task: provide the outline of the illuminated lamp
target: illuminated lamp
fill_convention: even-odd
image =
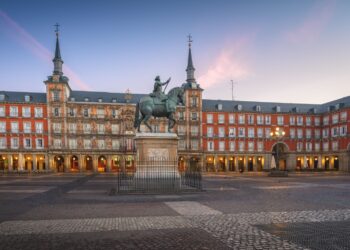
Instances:
[[[5,160],[6,159],[3,155],[2,159]]]
[[[326,156],[326,160],[329,160],[328,156],[327,158]]]
[[[335,157],[335,160],[338,160],[338,157]]]
[[[239,158],[240,161],[242,161],[242,158]]]

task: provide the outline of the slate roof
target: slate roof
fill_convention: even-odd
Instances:
[[[102,103],[112,103],[112,100],[115,99],[117,103],[127,103],[126,99],[125,98],[125,93],[118,93],[102,92],[82,91],[72,91],[70,95],[70,98],[74,98],[76,103],[77,102],[85,102],[85,98],[89,98],[89,102],[98,102],[100,97],[101,99],[102,97]],[[142,97],[148,95],[146,94],[132,94],[131,92],[131,97],[132,97],[129,102],[130,103],[137,103]]]
[[[0,101],[1,102],[6,102],[21,103],[25,102],[25,95],[27,95],[31,96],[31,100],[30,103],[46,103],[46,93],[41,93],[27,92],[23,92],[5,91],[0,91],[0,96],[1,94],[5,95],[5,99],[2,101]]]

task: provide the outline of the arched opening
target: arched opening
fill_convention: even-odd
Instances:
[[[253,157],[249,157],[248,160],[248,171],[253,171],[254,169],[253,161]]]
[[[339,170],[339,160],[338,156],[334,156],[334,170]]]
[[[12,169],[14,170],[18,170],[19,164],[19,159],[18,161],[19,157],[18,155],[13,155],[12,158]]]
[[[313,168],[315,169],[319,168],[319,158],[315,156],[313,162]]]
[[[228,164],[229,166],[229,171],[235,171],[235,167],[236,169],[235,164],[235,157],[230,157],[229,160]]]
[[[3,155],[0,155],[0,170],[2,171],[7,170],[8,166],[7,161],[7,157]]]
[[[111,171],[119,172],[121,171],[120,158],[119,156],[114,156],[113,158],[112,156],[111,165]]]
[[[91,156],[87,155],[86,157],[85,155],[85,167],[86,171],[93,171],[93,160]]]
[[[225,162],[226,158],[227,157],[222,156],[218,157],[218,164],[217,162],[218,171],[222,171],[221,172],[226,170],[226,166]]]
[[[125,157],[125,167],[126,171],[135,172],[136,168],[135,170],[134,157],[130,155],[129,155]]]
[[[214,157],[212,156],[207,156],[206,159],[206,171],[208,172],[213,171],[211,172],[215,171],[214,162]]]
[[[178,170],[181,172],[185,171],[185,161],[183,156],[180,156],[178,159]]]
[[[58,155],[54,157],[54,168],[55,168],[57,172],[64,172],[64,157],[60,155]]]
[[[330,168],[330,159],[327,155],[325,158],[325,170],[329,170]]]
[[[73,155],[70,160],[71,171],[77,172],[78,170],[79,172],[79,164],[78,157],[74,155]]]
[[[99,156],[98,159],[98,172],[106,172],[106,157],[102,155],[103,156]]]
[[[45,156],[43,155],[38,155],[37,158],[37,164],[36,162],[37,169],[38,171],[42,171],[45,170]]]
[[[32,156],[28,155],[25,155],[25,162],[24,167],[25,165],[24,169],[28,171],[32,171],[33,169],[33,160]]]
[[[287,168],[286,164],[287,160],[287,156],[288,148],[286,144],[281,142],[277,142],[272,148],[272,155],[274,156],[276,164],[276,168],[282,170],[286,170]]]
[[[238,162],[238,168],[240,172],[244,172],[244,158],[243,157],[239,157]]]
[[[190,159],[189,166],[191,171],[196,171],[200,169],[199,162],[199,158],[197,157],[191,157]]]
[[[262,156],[258,156],[257,159],[257,171],[262,171],[263,169],[263,157]]]

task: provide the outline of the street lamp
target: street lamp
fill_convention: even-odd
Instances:
[[[275,152],[276,151],[275,157],[276,167],[276,171],[273,172],[280,172],[279,165],[279,145],[278,141],[282,139],[285,135],[285,131],[284,131],[278,127],[276,127],[275,130],[270,132],[270,136],[271,138],[276,140],[277,141],[276,146]],[[270,174],[271,177],[274,174]],[[284,170],[283,172],[285,172]],[[278,173],[277,175],[279,175]]]

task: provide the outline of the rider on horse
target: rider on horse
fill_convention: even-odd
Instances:
[[[166,82],[162,83],[159,76],[156,76],[154,86],[153,92],[148,96],[152,97],[156,97],[161,101],[163,102],[168,99],[167,98],[166,94],[164,94],[162,90],[162,86],[166,85],[170,82],[171,78],[169,78]]]

